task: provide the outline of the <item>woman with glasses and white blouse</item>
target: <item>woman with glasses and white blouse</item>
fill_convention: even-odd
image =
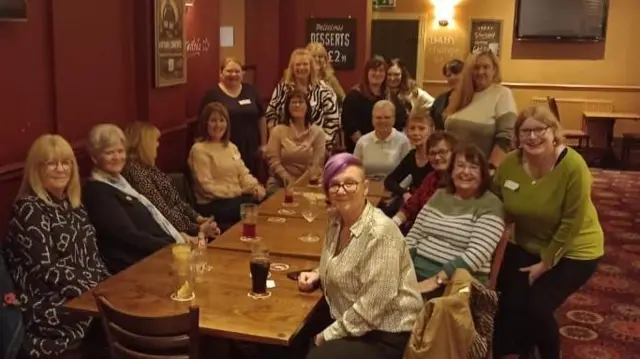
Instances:
[[[371,358],[390,359],[401,359],[415,321],[423,305],[417,286],[416,276],[405,240],[398,228],[391,219],[367,201],[368,185],[361,162],[351,154],[343,153],[331,157],[325,166],[323,182],[324,190],[335,209],[335,215],[329,221],[319,267],[315,271],[301,273],[298,279],[300,291],[313,291],[321,282],[331,317],[323,331],[316,335],[314,340],[316,347],[311,350],[307,357],[311,359]]]

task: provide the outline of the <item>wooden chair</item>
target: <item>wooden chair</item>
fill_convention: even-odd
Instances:
[[[565,138],[569,140],[577,140],[578,148],[590,148],[590,138],[588,134],[583,130],[564,129],[562,133]],[[550,96],[547,96],[547,102],[549,107],[551,111],[556,117],[561,124],[561,120],[559,110],[556,99]]]
[[[510,234],[510,230],[506,229],[504,232],[499,243],[495,250],[493,257],[491,269],[489,278],[489,282],[488,287],[493,290],[496,290],[497,286],[497,281],[500,269],[503,261],[504,255],[509,238]]]
[[[103,295],[93,292],[94,297],[101,314],[107,337],[112,358],[129,359],[199,359],[199,308],[195,306],[189,308],[187,313],[172,316],[152,318],[144,317],[136,317],[117,310]]]
[[[631,166],[630,159],[631,161],[631,151],[635,149],[640,149],[640,133],[622,133],[622,141],[621,162],[624,169],[629,169]]]

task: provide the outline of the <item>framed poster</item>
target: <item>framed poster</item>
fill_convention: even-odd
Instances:
[[[0,21],[25,21],[27,18],[27,5],[26,0],[0,0]]]
[[[184,0],[154,0],[154,5],[155,57],[155,87],[166,87],[186,83],[187,79],[187,71],[186,48],[184,18]]]
[[[500,56],[501,52],[501,42],[502,20],[480,19],[472,19],[470,27],[470,53],[476,53],[488,50],[492,51],[496,56]]]
[[[309,18],[307,21],[307,42],[315,42],[322,43],[326,49],[330,60],[335,70],[351,70],[355,68],[356,50],[356,20],[352,18]]]

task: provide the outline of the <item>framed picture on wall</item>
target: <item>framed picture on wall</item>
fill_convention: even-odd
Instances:
[[[487,19],[471,19],[470,32],[470,53],[477,53],[488,50],[492,51],[496,56],[500,56],[501,52],[501,36],[503,20]]]
[[[154,58],[155,64],[155,83],[156,87],[164,87],[187,83],[187,66],[185,33],[184,18],[184,0],[154,0],[154,8],[155,54]]]

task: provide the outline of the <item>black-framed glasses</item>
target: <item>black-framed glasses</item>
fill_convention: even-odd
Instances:
[[[43,164],[47,169],[52,171],[58,169],[59,165],[62,169],[62,170],[66,171],[70,170],[73,164],[74,163],[70,160],[51,160],[43,162]]]
[[[452,151],[449,149],[443,149],[441,150],[433,150],[429,151],[427,155],[430,157],[434,157],[438,156],[443,157],[450,153]]]
[[[522,137],[532,136],[539,137],[545,134],[546,132],[549,128],[549,126],[544,127],[528,128],[523,128],[519,129],[519,135]]]
[[[356,192],[360,183],[361,182],[354,182],[350,181],[348,182],[338,183],[334,183],[329,186],[328,191],[331,194],[337,194],[341,187],[343,189],[345,193],[352,193]]]

